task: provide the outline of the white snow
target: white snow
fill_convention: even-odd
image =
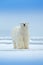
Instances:
[[[43,58],[43,45],[35,45],[31,44],[29,45],[29,49],[15,49],[13,48],[13,44],[0,44],[0,59],[4,59],[2,58],[7,59],[26,59],[24,60],[29,59],[29,60],[32,59],[30,60],[34,59],[38,59]]]
[[[33,60],[33,59],[41,59],[42,58],[43,59],[43,40],[42,41],[39,41],[39,40],[36,41],[36,40],[34,41],[34,40],[30,40],[29,49],[15,49],[13,48],[12,40],[11,39],[10,40],[5,38],[5,39],[0,40],[0,59],[15,59],[15,60],[22,59],[22,60],[24,59],[24,60],[27,60],[28,59],[28,60]],[[37,44],[37,43],[39,43]],[[6,40],[5,40],[6,39]],[[42,44],[41,44],[42,43]]]

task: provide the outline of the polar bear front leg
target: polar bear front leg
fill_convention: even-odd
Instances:
[[[21,35],[18,40],[18,43],[17,48],[19,49],[23,49],[24,47],[23,37]]]
[[[24,49],[24,45],[23,41],[19,41],[18,46],[17,48],[20,49]]]
[[[28,38],[24,38],[24,49],[28,49]]]
[[[24,43],[24,49],[28,49],[28,42],[26,40]]]

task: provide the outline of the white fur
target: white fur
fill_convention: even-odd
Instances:
[[[28,26],[28,23],[25,23],[26,27],[25,25],[25,28],[23,25],[24,23],[21,23],[20,26],[19,26],[14,29],[13,28],[12,34],[12,38],[14,46],[14,48],[21,49],[27,49],[28,47],[29,42],[28,44],[29,37]]]

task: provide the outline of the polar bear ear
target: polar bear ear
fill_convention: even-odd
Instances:
[[[21,28],[23,25],[23,23],[20,23]]]
[[[29,24],[29,22],[26,23]]]
[[[24,23],[27,25],[29,25],[29,21],[28,23]]]
[[[29,25],[29,22],[26,24]]]

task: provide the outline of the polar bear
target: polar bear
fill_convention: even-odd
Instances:
[[[28,27],[28,23],[20,23],[20,25],[14,28],[12,32],[12,37],[13,45],[15,49],[28,49],[29,40],[29,36]]]

